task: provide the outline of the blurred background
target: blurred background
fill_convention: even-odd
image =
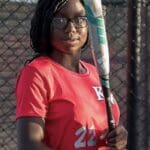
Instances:
[[[149,66],[150,62],[149,55],[150,57],[150,0],[103,0],[104,13],[106,21],[106,25],[108,38],[110,51],[111,74],[111,89],[119,104],[121,112],[121,123],[127,128],[129,133],[128,142],[128,150],[150,150],[150,121],[149,117],[150,113],[150,78],[149,76],[150,70]],[[16,150],[16,135],[15,112],[15,89],[16,79],[20,69],[24,66],[25,62],[33,56],[32,50],[30,47],[30,36],[29,38],[30,23],[35,7],[37,0],[0,0],[0,150]],[[92,59],[89,48],[82,53],[82,59],[92,63]]]

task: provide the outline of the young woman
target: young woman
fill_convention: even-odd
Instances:
[[[22,69],[18,78],[16,90],[17,104],[17,108],[16,112],[17,120],[18,150],[105,150],[109,149],[114,150],[124,150],[127,143],[127,133],[123,126],[119,125],[119,110],[115,100],[112,104],[113,113],[117,126],[113,131],[108,132],[107,117],[105,102],[102,91],[97,72],[94,66],[80,60],[81,50],[85,47],[88,42],[88,26],[83,1],[79,0],[39,0],[36,10],[31,23],[31,30],[30,35],[33,49],[38,55]]]

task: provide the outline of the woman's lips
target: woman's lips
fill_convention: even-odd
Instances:
[[[65,39],[64,42],[70,44],[76,44],[79,40],[79,38],[67,38],[69,39]]]

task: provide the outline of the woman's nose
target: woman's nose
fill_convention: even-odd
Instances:
[[[65,32],[76,32],[76,28],[75,24],[71,21],[69,21],[67,25],[65,30],[67,31]]]

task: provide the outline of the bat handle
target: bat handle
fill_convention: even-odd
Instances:
[[[106,88],[106,87],[102,85],[104,95],[106,103],[106,107],[108,119],[108,123],[109,131],[112,131],[116,126],[115,121],[113,115],[111,103],[111,93],[110,88]]]

